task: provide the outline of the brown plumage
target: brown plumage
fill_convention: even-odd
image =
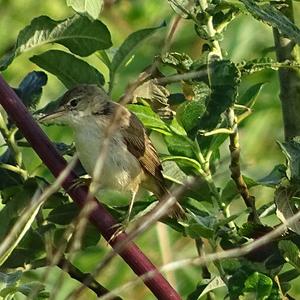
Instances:
[[[61,123],[69,125],[74,131],[75,146],[80,160],[83,166],[90,175],[93,176],[95,164],[99,156],[103,150],[103,142],[107,136],[107,131],[117,111],[119,115],[115,128],[111,133],[107,152],[103,162],[103,172],[99,179],[103,188],[109,188],[119,190],[129,190],[133,192],[132,202],[140,185],[152,192],[160,200],[162,196],[168,192],[166,188],[162,172],[162,167],[156,150],[148,136],[143,125],[136,116],[123,106],[111,101],[107,94],[100,88],[94,85],[80,85],[67,92],[62,98],[60,107],[53,113],[41,119],[45,123]],[[171,215],[183,215],[183,210],[177,202]]]
[[[147,135],[145,129],[142,124],[136,116],[132,112],[129,121],[129,126],[123,127],[121,129],[127,148],[131,154],[132,154],[137,158],[141,165],[143,169],[149,176],[153,176],[158,185],[164,186],[164,179],[162,173],[162,166],[159,159],[157,152],[151,141]],[[163,195],[156,191],[153,191],[156,196],[160,197]],[[160,190],[163,190],[162,186]]]

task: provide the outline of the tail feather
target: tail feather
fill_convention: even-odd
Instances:
[[[142,186],[146,189],[150,191],[156,196],[159,201],[164,201],[164,199],[167,199],[167,195],[171,195],[170,194],[169,190],[165,187],[163,183],[159,181],[154,177],[153,176],[149,176],[142,182]],[[177,202],[176,202],[170,210],[168,214],[168,216],[176,219],[180,219],[182,220],[186,219],[186,214],[184,210],[181,205]]]
[[[169,217],[174,218],[178,220],[182,220],[186,219],[186,214],[183,208],[180,204],[179,202],[176,202],[170,210],[168,214]],[[160,185],[160,192],[156,194],[157,197],[159,201],[164,201],[168,195],[170,196],[170,194],[169,190],[165,187]]]

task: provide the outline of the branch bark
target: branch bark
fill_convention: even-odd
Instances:
[[[35,122],[32,117],[18,97],[14,92],[7,84],[0,75],[0,103],[16,124],[22,133],[45,164],[56,178],[64,170],[67,165],[66,161],[60,155],[47,137]],[[181,299],[179,295],[171,286],[151,262],[131,240],[127,245],[119,254],[137,275],[141,276],[146,273],[153,271],[153,277],[144,279],[144,283],[158,299]],[[117,223],[117,222],[97,200],[94,198],[88,201],[95,207],[89,215],[89,219],[99,230],[103,236],[114,249],[118,243],[126,239],[127,235],[123,233],[112,239]],[[76,203],[81,207],[85,205],[88,195],[88,189],[81,186],[71,189],[73,182],[79,178],[72,171],[63,182],[62,186]]]
[[[87,286],[90,290],[94,291],[98,297],[102,296],[110,292],[109,290],[108,290],[97,281],[93,278],[92,278],[90,274],[81,272],[78,268],[77,268],[68,260],[63,256],[58,263],[58,268],[59,266],[62,270],[67,272],[70,276],[71,277],[76,280],[83,284],[85,284],[87,278],[90,278],[89,282]],[[116,297],[112,297],[112,300],[122,300],[122,298],[115,296]]]
[[[243,177],[241,172],[240,161],[240,149],[238,129],[237,122],[237,118],[232,107],[227,110],[227,118],[229,123],[230,129],[233,132],[229,135],[230,141],[229,147],[231,156],[230,171],[231,169],[231,177],[235,183],[237,188],[247,207],[251,209],[249,214],[248,221],[254,222],[260,225],[260,221],[256,210],[255,203],[255,197],[250,194],[248,187]]]
[[[295,69],[287,68],[280,68],[278,72],[279,73],[280,93],[280,100],[281,100],[285,139],[286,141],[296,136],[300,136],[300,71]],[[275,44],[276,55],[279,62],[283,62],[287,60],[294,61],[299,63],[299,52],[298,54],[298,62],[296,55],[296,51],[300,52],[296,47],[296,43],[280,35],[277,29],[273,28],[273,32]],[[285,2],[289,5],[280,11],[287,16],[294,23],[293,8],[292,1],[289,0]]]

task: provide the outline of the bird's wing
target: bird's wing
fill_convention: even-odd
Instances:
[[[147,135],[144,127],[137,117],[131,112],[129,119],[129,126],[128,124],[120,128],[124,137],[124,141],[127,146],[128,151],[134,155],[139,161],[143,169],[146,173],[150,174],[152,179],[156,179],[155,180],[157,184],[155,189],[153,189],[153,185],[148,186],[148,189],[154,193],[155,195],[159,197],[158,199],[167,192],[165,187],[164,180],[162,173],[162,167],[156,150],[151,141]],[[185,213],[183,209],[178,202],[176,203],[169,213],[170,216],[182,219],[185,219]],[[149,188],[152,186],[152,189]]]
[[[151,175],[163,186],[164,184],[164,179],[162,173],[162,167],[156,150],[151,141],[147,135],[144,127],[137,117],[131,112],[129,119],[129,125],[123,126],[121,129],[124,139],[126,145],[129,152],[135,156],[139,161],[145,172]]]

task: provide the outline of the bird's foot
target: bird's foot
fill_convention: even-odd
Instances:
[[[115,232],[113,233],[108,242],[109,243],[120,235],[120,234],[125,233],[126,233],[126,229],[128,228],[130,220],[129,221],[129,217],[126,217],[125,221],[124,221],[121,223],[116,224],[111,228],[116,228]]]
[[[92,179],[90,178],[79,178],[75,180],[74,180],[70,187],[69,186],[68,191],[74,189],[79,188],[77,187],[85,186],[89,187],[91,183]]]
[[[109,244],[120,235],[120,234],[125,233],[126,227],[127,226],[125,226],[121,223],[114,225],[113,228],[117,228],[116,229],[108,241]]]

